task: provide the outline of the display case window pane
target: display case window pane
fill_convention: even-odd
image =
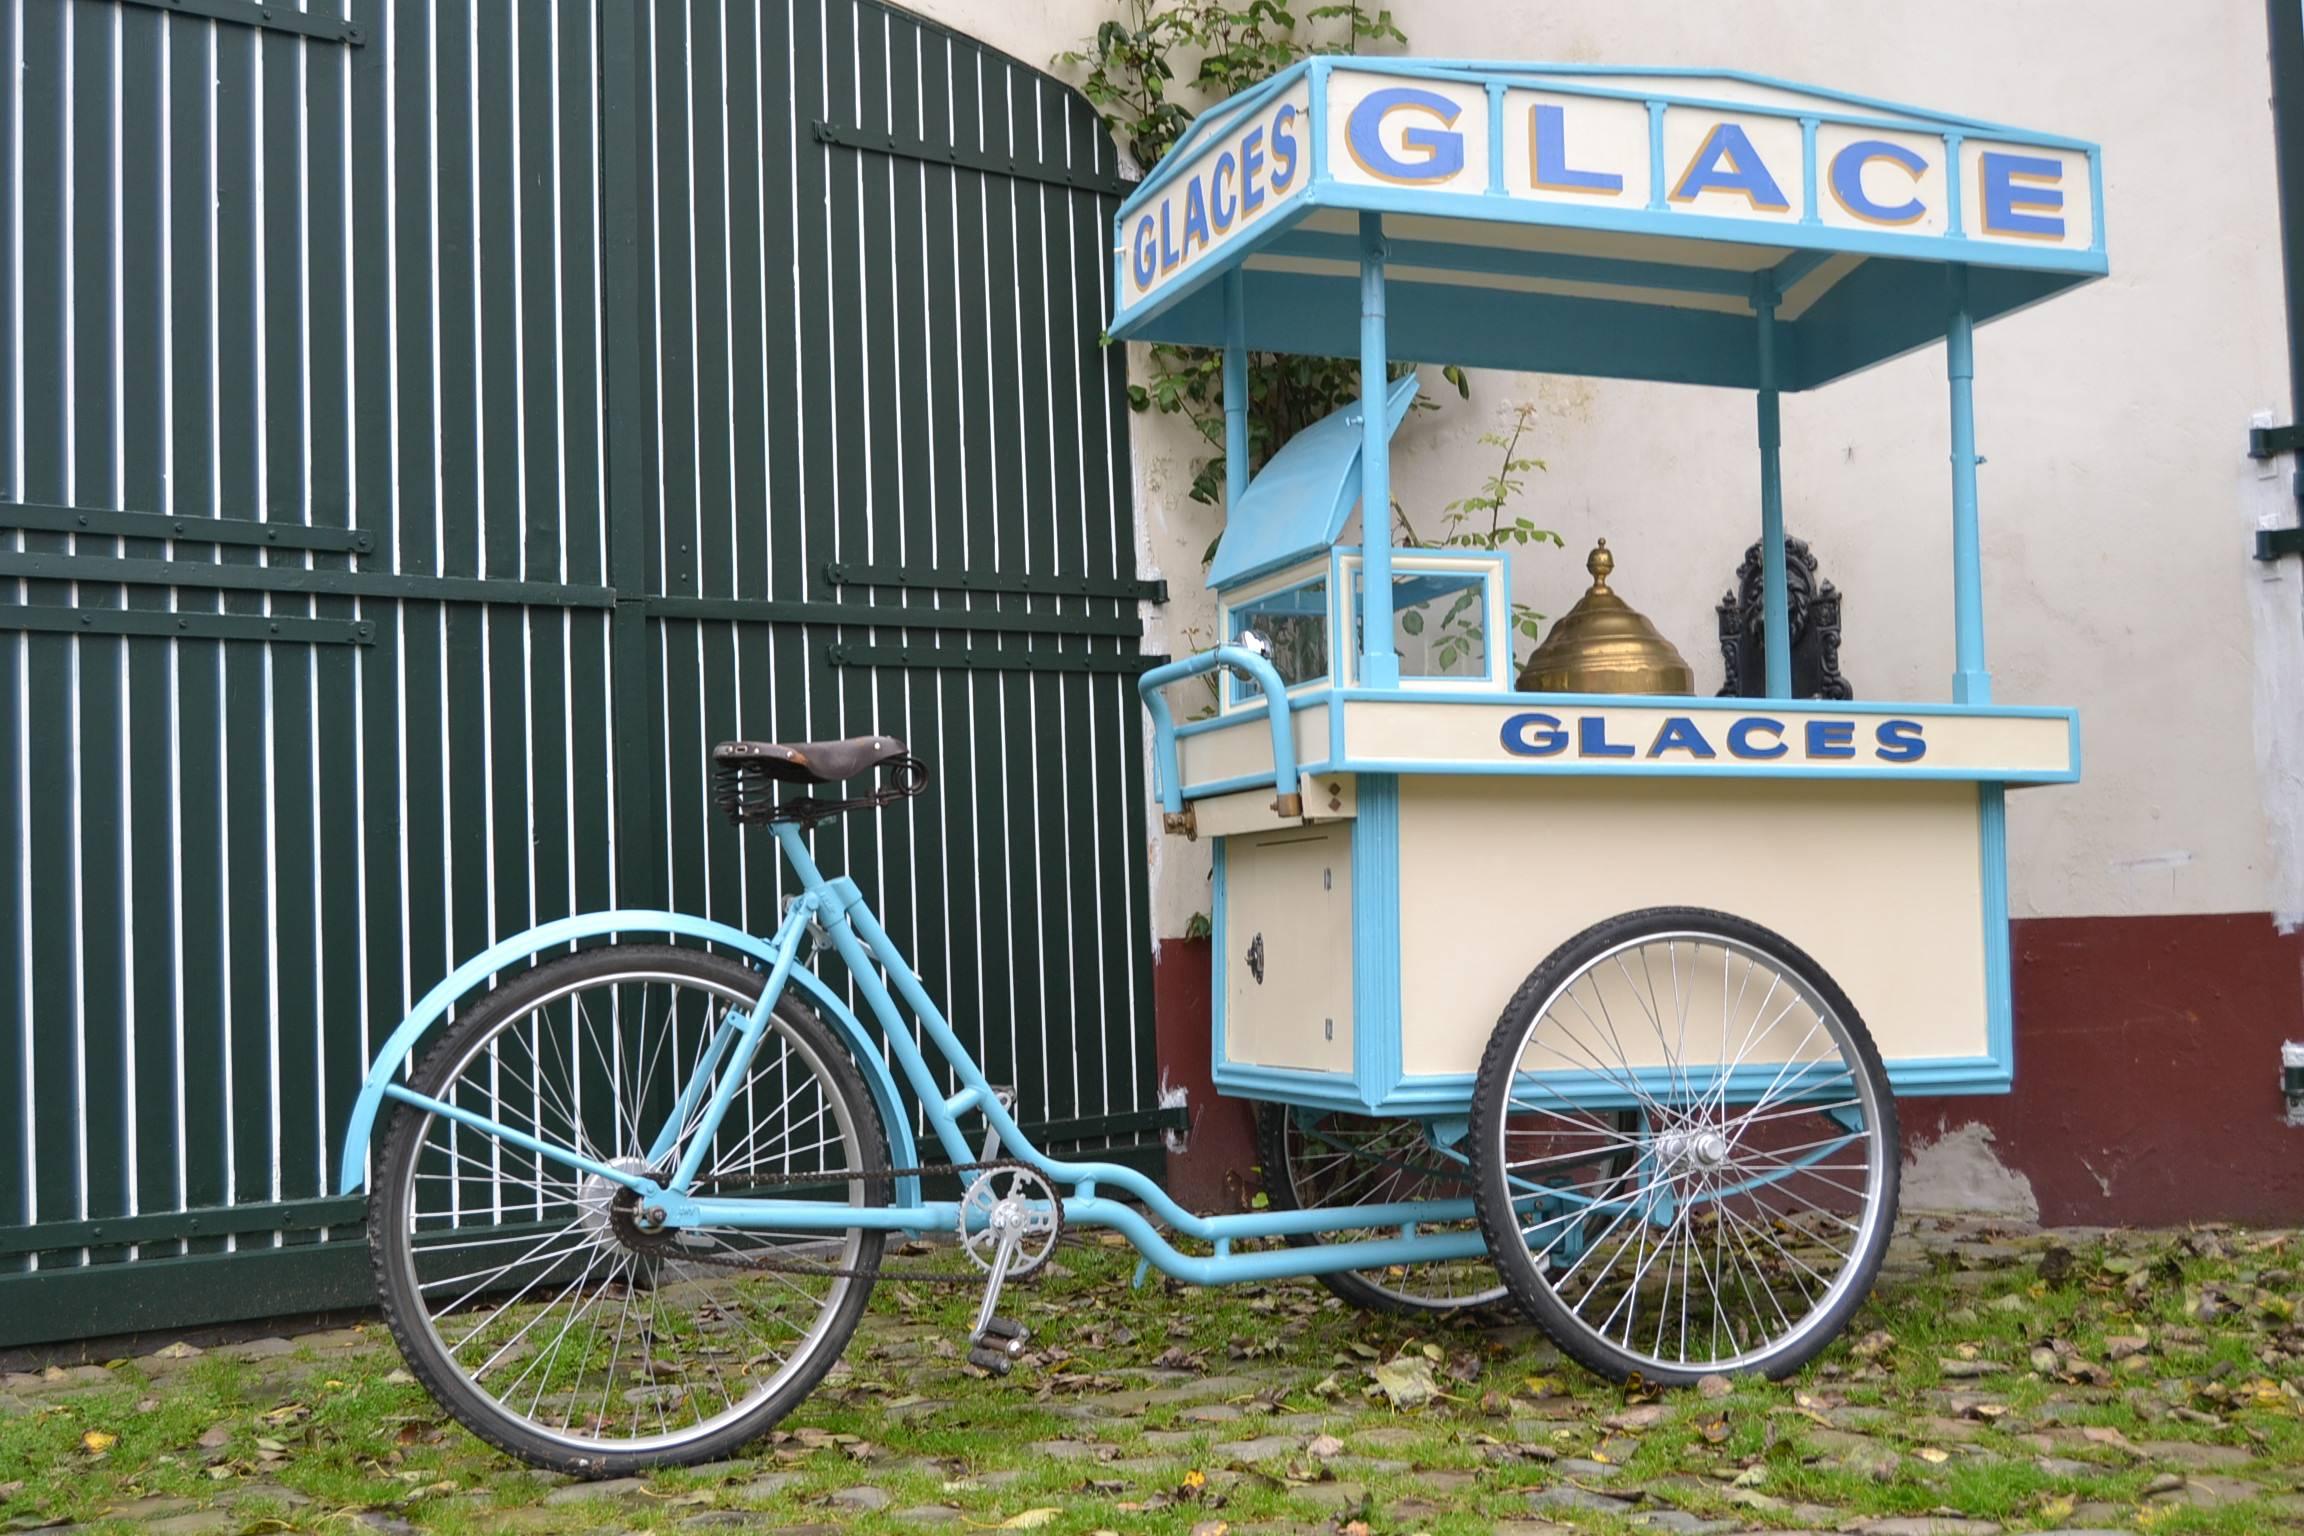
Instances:
[[[1475,570],[1464,572],[1400,571],[1394,574],[1393,641],[1403,679],[1486,679],[1490,674],[1490,643],[1487,593],[1488,571]],[[1363,613],[1361,578],[1356,574],[1354,582],[1355,609]],[[1356,631],[1364,635],[1364,624],[1355,624]]]
[[[1247,630],[1258,631],[1271,645],[1270,661],[1287,687],[1324,679],[1329,672],[1328,639],[1329,595],[1326,575],[1239,603],[1230,610],[1229,640],[1236,644]],[[1261,690],[1254,681],[1232,674],[1231,700],[1236,703],[1260,697]]]

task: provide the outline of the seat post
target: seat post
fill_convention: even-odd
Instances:
[[[785,857],[799,877],[804,893],[819,893],[826,888],[827,882],[809,850],[800,824],[788,821],[772,823],[771,828]]]

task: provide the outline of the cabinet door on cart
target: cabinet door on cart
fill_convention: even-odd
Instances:
[[[1352,1070],[1351,833],[1349,823],[1229,837],[1225,843],[1225,1045],[1225,1057],[1233,1063],[1345,1072]]]

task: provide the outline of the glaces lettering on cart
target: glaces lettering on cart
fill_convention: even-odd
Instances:
[[[1625,724],[1599,714],[1566,718],[1542,710],[1511,714],[1499,732],[1503,748],[1512,755],[1529,758],[1571,757],[1582,762],[1621,759],[1676,761],[1736,760],[1762,762],[1786,758],[1806,762],[1870,760],[1890,764],[1916,764],[1927,756],[1923,722],[1907,719],[1882,719],[1863,732],[1855,719],[1814,718],[1793,724],[1763,715],[1744,715],[1722,722],[1699,722],[1694,716],[1665,716],[1652,735],[1624,736]]]

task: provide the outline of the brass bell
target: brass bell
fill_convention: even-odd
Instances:
[[[1564,616],[1558,619],[1521,671],[1515,687],[1523,692],[1686,695],[1693,692],[1693,669],[1647,618],[1628,606],[1606,583],[1615,561],[1602,538],[1586,561],[1593,585]]]

